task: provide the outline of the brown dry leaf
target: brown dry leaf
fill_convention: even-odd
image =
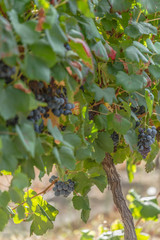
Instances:
[[[75,115],[79,115],[80,113],[80,102],[76,101],[78,102],[74,102],[75,106],[75,107],[76,108],[72,109],[72,113]]]
[[[75,61],[72,61],[71,64],[72,66],[80,70],[81,72],[82,70],[82,66],[79,62]]]
[[[31,93],[31,90],[26,88],[22,83],[16,83],[18,84],[14,84],[14,88],[18,89],[28,94]]]
[[[105,107],[111,112],[113,112],[113,110],[109,103],[104,103]]]
[[[38,13],[38,23],[35,30],[41,32],[43,28],[43,24],[45,21],[45,12],[43,8],[41,8]]]
[[[124,68],[126,72],[127,74],[128,72],[128,67],[127,63],[123,60],[119,58],[119,61],[123,63]]]

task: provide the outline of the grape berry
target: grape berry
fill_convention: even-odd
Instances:
[[[151,150],[151,145],[155,142],[155,138],[157,133],[156,128],[155,126],[152,126],[152,128],[144,129],[146,128],[139,128],[139,132],[138,139],[139,139],[138,144],[138,150],[141,154],[144,159],[146,158],[148,154]]]

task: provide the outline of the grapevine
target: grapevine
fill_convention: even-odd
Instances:
[[[144,160],[145,164],[144,171],[149,172],[155,168],[154,160],[159,153],[160,125],[160,98],[159,19],[156,17],[160,11],[160,5],[158,1],[146,0],[132,1],[126,0],[66,1],[30,0],[20,1],[16,0],[12,1],[3,0],[0,4],[0,174],[3,180],[7,175],[11,176],[6,189],[0,192],[0,209],[1,219],[0,230],[4,230],[9,220],[17,224],[23,222],[30,222],[30,234],[42,235],[52,228],[57,215],[56,202],[52,205],[41,196],[49,190],[56,199],[70,196],[74,210],[81,211],[81,219],[86,223],[89,219],[91,211],[89,197],[89,193],[94,185],[102,192],[110,185],[114,202],[122,218],[124,230],[120,233],[128,240],[135,240],[139,238],[133,219],[137,213],[140,218],[147,219],[143,212],[149,214],[148,219],[157,220],[160,210],[155,200],[151,205],[155,210],[150,212],[144,203],[139,208],[135,205],[135,213],[132,207],[128,206],[122,193],[120,178],[116,170],[116,164],[125,164],[129,180],[133,180],[136,166]],[[39,181],[43,181],[43,177],[50,176],[50,185],[38,193],[32,187],[32,182],[37,178],[36,173],[39,172]],[[136,204],[140,204],[141,199],[138,195],[130,193]],[[147,210],[139,211],[144,204]]]

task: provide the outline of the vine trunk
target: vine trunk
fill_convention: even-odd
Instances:
[[[120,179],[114,164],[113,161],[113,160],[110,154],[106,153],[106,155],[103,161],[103,167],[107,175],[108,181],[108,183],[111,189],[113,197],[114,202],[121,216],[124,226],[124,239],[127,240],[137,240],[133,219],[132,215],[127,205],[124,197],[122,191]]]

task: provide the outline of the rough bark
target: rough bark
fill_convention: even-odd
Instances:
[[[121,186],[120,179],[114,164],[113,161],[113,160],[110,154],[106,153],[106,155],[103,161],[103,167],[107,175],[109,185],[111,189],[113,196],[113,200],[121,216],[124,226],[124,239],[127,240],[137,240],[132,214],[131,213],[127,206],[125,199],[122,192]]]

